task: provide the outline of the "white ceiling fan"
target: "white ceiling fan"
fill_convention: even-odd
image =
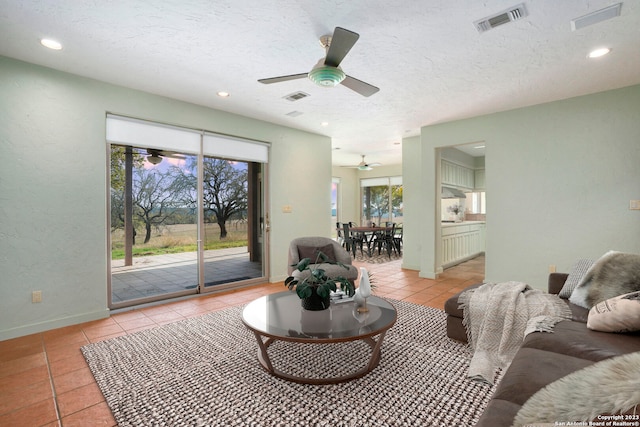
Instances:
[[[358,165],[346,166],[343,167],[356,168],[359,170],[366,171],[374,169],[372,168],[374,167],[381,166],[381,163],[369,163],[365,162],[365,155],[362,155],[362,160]]]

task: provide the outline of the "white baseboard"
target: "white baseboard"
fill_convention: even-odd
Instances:
[[[73,325],[100,319],[108,318],[110,314],[110,310],[108,309],[98,311],[89,313],[85,313],[74,316],[51,320],[41,322],[0,331],[0,341],[11,339],[24,336],[59,328]]]

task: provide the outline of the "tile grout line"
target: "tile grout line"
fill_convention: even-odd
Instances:
[[[42,342],[42,345],[44,352],[50,385],[52,392],[53,403],[56,415],[56,420],[58,423],[58,425],[61,425],[61,416],[60,409],[58,403],[57,395],[55,386],[53,378],[53,375],[51,367],[51,361],[50,361],[46,343],[44,339],[44,335],[40,334]]]

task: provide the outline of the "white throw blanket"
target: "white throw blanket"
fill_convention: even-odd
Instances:
[[[502,283],[488,283],[465,292],[458,299],[464,314],[463,320],[471,347],[474,352],[469,368],[468,377],[493,384],[493,379],[498,368],[507,369],[527,334],[536,331],[551,332],[555,324],[562,320],[571,318],[571,309],[556,295],[532,288],[522,282],[504,282]]]

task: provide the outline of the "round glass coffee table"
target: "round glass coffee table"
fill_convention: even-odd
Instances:
[[[248,304],[243,310],[242,319],[247,328],[254,333],[258,344],[258,360],[265,370],[276,377],[305,384],[333,384],[361,377],[372,371],[380,361],[382,343],[387,330],[393,326],[397,317],[396,309],[386,300],[373,296],[367,298],[367,312],[363,313],[358,312],[356,304],[352,301],[346,302],[332,302],[328,309],[319,311],[310,311],[302,309],[300,300],[295,292],[286,291],[261,297]],[[313,378],[297,375],[274,368],[268,353],[268,347],[277,341],[284,341],[305,344],[329,344],[362,341],[369,345],[371,353],[368,363],[360,369],[351,373],[329,377]]]

